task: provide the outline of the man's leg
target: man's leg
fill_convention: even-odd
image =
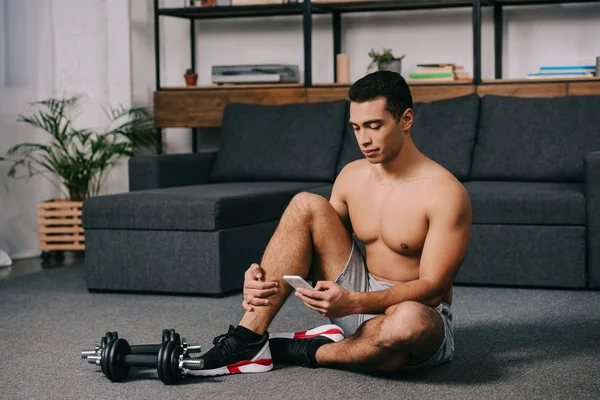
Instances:
[[[275,232],[266,249],[261,262],[265,281],[279,281],[279,291],[268,299],[268,304],[254,307],[254,311],[245,313],[238,327],[231,326],[228,332],[214,339],[215,346],[202,356],[205,369],[188,372],[193,375],[210,376],[234,373],[263,372],[272,369],[272,358],[267,331],[269,325],[291,292],[291,288],[281,279],[285,275],[299,275],[306,278],[312,268],[313,278],[334,280],[343,270],[352,250],[352,240],[331,204],[324,197],[303,192],[294,197],[285,211]],[[313,365],[316,348],[323,344],[313,341],[309,357]]]
[[[259,334],[264,333],[293,289],[282,279],[283,275],[298,275],[306,278],[312,269],[314,280],[335,280],[344,268],[352,249],[352,239],[330,203],[323,197],[308,193],[300,193],[294,197],[285,211],[276,230],[265,251],[260,265],[264,272],[264,281],[279,281],[278,293],[265,301],[267,305],[254,307],[254,311],[245,313],[239,324]]]
[[[416,302],[404,302],[387,309],[385,314],[366,321],[359,328],[353,336],[336,343],[325,344],[318,349],[316,355],[316,360],[320,366],[334,366],[354,367],[373,371],[390,372],[395,371],[402,367],[419,365],[430,359],[440,347],[444,339],[444,321],[436,310]]]

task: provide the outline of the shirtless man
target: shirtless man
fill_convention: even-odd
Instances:
[[[204,355],[205,370],[189,372],[198,375],[215,375],[250,372],[263,372],[272,369],[272,361],[313,367],[357,367],[362,370],[391,372],[407,368],[428,368],[448,362],[453,358],[454,348],[451,304],[453,281],[465,257],[471,230],[471,204],[463,185],[447,170],[418,151],[410,135],[414,117],[411,93],[404,79],[395,72],[379,71],[363,77],[350,88],[350,119],[358,143],[366,158],[350,163],[341,171],[334,184],[330,200],[314,194],[300,193],[291,201],[267,247],[260,265],[254,263],[245,274],[243,307],[246,311],[239,325],[214,340],[215,346]],[[269,335],[267,328],[293,289],[281,278],[285,275],[310,276],[316,285],[314,290],[298,288],[294,293],[309,308],[329,318],[332,324],[295,334]],[[364,255],[354,239],[353,235],[365,245]]]

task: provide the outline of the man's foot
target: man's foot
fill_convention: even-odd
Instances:
[[[314,368],[318,367],[315,357],[319,347],[325,344],[337,342],[344,339],[344,334],[342,329],[338,325],[329,324],[324,325],[305,331],[289,333],[275,333],[270,335],[269,341],[274,363],[301,365],[307,367]]]
[[[214,347],[201,357],[204,361],[204,369],[200,370],[189,371],[190,374],[197,376],[214,376],[241,373],[251,373],[266,372],[271,370],[273,366],[267,333],[259,335],[241,326],[236,327],[230,326],[228,333],[216,337],[213,341]]]

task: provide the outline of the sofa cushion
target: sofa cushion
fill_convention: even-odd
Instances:
[[[551,98],[522,98],[505,96],[487,95],[482,98],[477,141],[475,145],[471,175],[473,180],[549,181],[562,182],[583,181],[583,172],[584,160],[586,153],[599,147],[600,137],[600,96],[578,96]]]
[[[333,181],[347,116],[348,101],[337,101],[303,104],[271,105],[242,104],[229,103],[224,110],[217,156],[209,177],[212,182],[284,180],[305,181]]]
[[[471,181],[463,183],[471,199],[473,218],[473,224],[502,224],[525,225],[586,225],[586,219],[584,185],[576,183],[550,183],[540,182],[536,183],[522,182],[492,181]]]
[[[447,169],[460,180],[466,180],[469,176],[472,152],[476,137],[480,98],[474,94],[449,99],[423,103],[414,104],[415,116],[412,131],[413,140],[417,148],[424,154]]]
[[[222,183],[149,190],[95,197],[85,200],[83,208],[83,229],[127,229],[150,230],[193,230],[210,231],[252,224],[278,220],[294,195],[302,191],[319,188],[329,183],[307,182],[250,182],[246,183]]]

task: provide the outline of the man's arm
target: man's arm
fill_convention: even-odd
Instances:
[[[453,182],[448,183],[445,196],[437,196],[432,203],[429,214],[429,227],[421,257],[419,279],[398,285],[382,291],[372,292],[359,292],[351,293],[351,299],[355,313],[364,313],[373,314],[384,313],[388,307],[406,301],[416,301],[432,307],[439,305],[443,297],[451,287],[465,257],[471,232],[471,204],[467,193],[462,185]]]
[[[338,175],[334,183],[330,199],[330,203],[337,213],[346,229],[349,233],[353,232],[349,214],[348,206],[346,200],[346,195],[348,187],[348,177],[350,169],[353,168],[352,163],[350,163],[343,168]]]

